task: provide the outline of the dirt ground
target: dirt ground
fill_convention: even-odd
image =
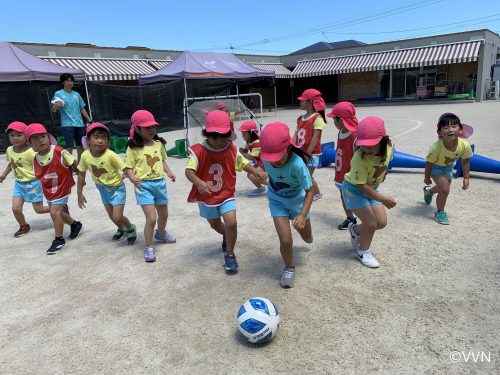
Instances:
[[[335,228],[344,218],[338,191],[333,186],[333,167],[318,169],[315,175],[325,197],[312,206],[313,245],[305,244],[295,232],[296,288],[285,290],[278,285],[282,264],[278,240],[264,197],[246,198],[252,185],[243,173],[238,175],[237,194],[238,239],[236,247],[240,270],[236,276],[223,273],[220,239],[198,215],[197,205],[185,203],[190,186],[184,175],[185,159],[170,158],[168,162],[179,179],[167,185],[170,197],[168,229],[178,237],[176,245],[157,245],[157,263],[144,263],[142,232],[136,246],[110,242],[115,229],[109,221],[92,182],[85,188],[89,208],[80,211],[76,203],[76,188],[70,200],[70,213],[84,224],[84,233],[58,255],[47,256],[45,252],[54,236],[49,216],[37,216],[29,205],[24,210],[33,231],[19,240],[12,237],[18,226],[11,213],[12,175],[0,187],[0,217],[2,228],[0,275],[0,374],[273,374],[364,374],[496,374],[500,373],[499,222],[500,175],[472,172],[469,191],[460,191],[461,179],[453,182],[447,206],[451,224],[445,227],[433,221],[434,206],[423,205],[423,170],[392,170],[381,188],[382,192],[394,196],[399,205],[388,212],[389,226],[375,235],[372,248],[382,266],[378,269],[364,268],[353,255],[348,234]],[[383,117],[398,150],[422,157],[436,139],[435,124],[440,114],[451,110],[476,129],[472,139],[477,153],[500,161],[500,102],[358,107],[358,119],[371,114]],[[281,322],[279,333],[272,342],[259,348],[244,342],[236,327],[236,311],[247,298],[255,296],[270,298],[280,310]],[[128,183],[126,214],[142,230],[145,219]],[[285,110],[266,114],[265,123],[280,120],[293,127],[300,110]],[[336,140],[336,132],[330,120],[321,142]],[[170,145],[183,135],[179,132],[165,133]],[[476,361],[468,355],[483,353]],[[7,165],[2,154],[0,170]]]

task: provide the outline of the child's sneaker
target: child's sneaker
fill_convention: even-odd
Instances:
[[[354,229],[355,225],[357,225],[352,222],[351,221],[348,225],[348,228],[351,240],[351,243],[354,250],[358,250],[360,247],[359,234],[356,233]]]
[[[371,268],[376,268],[380,267],[378,262],[373,255],[372,251],[366,250],[368,251],[363,251],[355,248],[355,252],[360,262],[365,266]]]
[[[227,250],[227,245],[226,238],[224,235],[223,238],[221,246],[223,252],[226,252]]]
[[[74,221],[74,223],[70,225],[71,229],[70,234],[68,237],[68,239],[73,240],[79,237],[80,234],[83,228],[83,224],[82,223],[78,221]]]
[[[445,225],[449,225],[449,222],[447,214],[445,211],[436,211],[434,214],[434,219],[439,223]]]
[[[64,239],[54,239],[50,247],[47,251],[47,255],[51,255],[55,254],[68,245]]]
[[[280,282],[281,287],[286,288],[292,288],[294,285],[295,268],[284,267]]]
[[[234,252],[227,252],[229,253],[224,253],[224,267],[226,271],[231,272],[236,272],[238,269],[238,264],[236,260],[236,256],[235,256]]]
[[[257,188],[253,190],[251,190],[248,194],[248,196],[256,196],[265,195],[266,193],[266,187],[264,186],[259,187],[261,188]]]
[[[164,231],[163,235],[159,235],[161,234],[156,229],[154,237],[155,239],[164,243],[170,243],[168,244],[175,243],[176,243],[176,238],[172,235],[170,234],[166,231]]]
[[[156,257],[154,248],[152,247],[146,247],[144,250],[144,258],[145,262],[154,262],[156,261]]]
[[[318,194],[314,194],[313,197],[313,201],[318,201],[322,199],[322,193],[316,193]]]
[[[119,227],[114,235],[113,234],[112,241],[118,241],[122,239],[126,234],[126,231],[120,228]]]
[[[137,239],[136,227],[133,223],[131,229],[126,231],[127,239],[127,244],[129,245],[133,245],[136,243]]]
[[[432,202],[432,193],[430,192],[431,188],[431,186],[426,186],[423,188],[424,196],[424,201],[426,205],[430,205]]]
[[[18,230],[14,233],[14,237],[16,238],[21,237],[27,234],[31,229],[29,224],[23,224],[25,225],[21,225]]]
[[[355,224],[357,223],[357,219],[354,217],[347,217],[342,223],[338,225],[338,230],[347,230],[350,222],[351,223]]]

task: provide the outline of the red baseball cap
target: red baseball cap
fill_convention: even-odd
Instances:
[[[324,110],[327,108],[322,96],[321,92],[315,89],[308,89],[304,91],[300,97],[298,97],[299,100],[312,101],[313,106],[316,111]]]
[[[353,104],[347,101],[343,101],[338,103],[333,107],[331,112],[326,115],[326,116],[331,118],[338,117],[342,118],[344,126],[348,131],[355,132],[358,125],[358,121],[355,115],[356,113],[355,108]]]
[[[34,123],[29,125],[25,128],[24,132],[26,139],[29,144],[30,137],[37,134],[48,134],[49,140],[52,145],[58,144],[57,143],[57,142],[53,136],[49,134],[48,133],[46,129],[42,124],[38,123]]]
[[[238,131],[242,132],[245,131],[251,131],[257,134],[259,133],[259,131],[254,121],[250,120],[245,120],[238,129]]]
[[[260,137],[261,155],[262,159],[269,162],[274,162],[282,159],[288,149],[288,145],[295,145],[293,139],[290,135],[290,130],[286,124],[279,122],[275,122],[267,125],[263,130]]]
[[[226,134],[229,132],[231,132],[230,140],[236,140],[236,135],[233,130],[233,126],[228,113],[220,110],[216,110],[211,112],[206,116],[205,123],[206,126],[205,129],[208,132],[214,132],[222,134]]]
[[[5,131],[7,134],[9,130],[13,130],[23,134],[27,126],[25,123],[19,121],[15,121],[11,123],[10,123],[6,129]]]
[[[131,119],[131,128],[129,134],[129,139],[133,139],[134,134],[135,130],[135,127],[146,127],[157,126],[159,125],[156,121],[152,113],[146,110],[137,110],[132,114]]]
[[[384,123],[383,119],[379,118],[380,117],[369,116],[360,121],[357,128],[356,143],[357,146],[373,146],[379,143],[380,141],[386,134]]]

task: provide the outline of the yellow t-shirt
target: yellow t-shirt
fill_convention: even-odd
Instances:
[[[322,116],[320,116],[322,115],[318,116],[314,122],[314,126],[313,129],[315,130],[319,130],[323,131],[323,130],[326,126]],[[317,113],[314,113],[309,116],[306,117],[305,115],[302,116],[302,120],[305,121],[306,121],[310,118],[316,114]]]
[[[39,163],[44,166],[48,164],[52,159],[53,154],[54,146],[51,146],[51,148],[50,152],[44,155],[36,154],[36,157]],[[63,159],[63,163],[66,167],[70,167],[74,162],[76,159],[67,150],[63,150],[62,153]]]
[[[94,182],[99,185],[112,186],[118,186],[123,184],[121,177],[122,176],[122,172],[125,168],[125,164],[117,154],[111,150],[107,149],[103,155],[99,157],[94,157],[88,149],[82,153],[78,169],[83,172],[90,170]]]
[[[451,151],[446,148],[444,144],[443,140],[439,140],[432,145],[429,150],[426,157],[426,161],[439,166],[448,166],[454,163],[459,158],[465,159],[469,158],[474,154],[468,142],[461,138],[458,138],[458,143],[455,151]]]
[[[125,167],[133,170],[136,178],[143,180],[156,180],[164,178],[164,173],[163,164],[167,158],[166,152],[163,144],[159,141],[154,141],[153,145],[145,146],[142,148],[132,148],[128,147],[126,151],[125,162]]]
[[[243,168],[251,162],[247,159],[238,151],[237,153],[236,160],[235,170],[239,172],[243,170]],[[186,169],[191,169],[197,172],[198,168],[198,162],[194,155],[190,154],[188,157],[188,160],[186,165]],[[211,150],[216,151],[218,151],[209,146],[205,139],[204,141],[202,141],[203,146],[204,146]]]
[[[360,148],[355,152],[350,165],[350,171],[345,175],[344,179],[348,182],[354,185],[367,184],[376,189],[384,179],[385,175],[386,175],[389,163],[392,159],[393,155],[393,147],[388,145],[387,148],[387,156],[383,162],[380,156],[371,155],[365,154]]]
[[[6,161],[10,163],[14,173],[14,176],[17,181],[24,182],[33,180],[35,177],[33,167],[33,160],[36,154],[31,147],[19,153],[15,152],[13,146],[9,146],[6,151]]]

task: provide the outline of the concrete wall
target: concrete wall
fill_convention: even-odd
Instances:
[[[366,72],[343,74],[339,76],[339,100],[356,100],[361,97],[376,97],[378,94],[378,71]]]

